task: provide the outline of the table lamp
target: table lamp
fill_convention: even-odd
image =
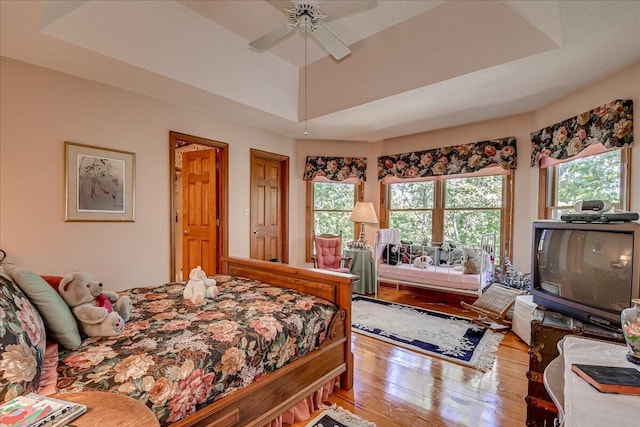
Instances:
[[[364,234],[365,224],[378,224],[378,221],[374,207],[372,202],[356,202],[354,209],[350,217],[350,220],[356,223],[360,223],[361,227],[358,242],[365,243]]]

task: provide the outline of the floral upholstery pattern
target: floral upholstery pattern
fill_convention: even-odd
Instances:
[[[357,178],[361,183],[366,181],[366,157],[337,157],[315,156],[307,156],[303,179],[307,181],[312,181],[317,177],[323,177],[331,181],[343,181],[352,178]]]
[[[474,173],[491,166],[499,166],[505,170],[516,169],[517,160],[516,137],[506,137],[504,138],[454,146],[378,157],[378,179],[381,180],[388,176],[404,179],[410,179]]]
[[[206,299],[203,305],[195,306],[182,298],[185,283],[171,283],[155,287],[138,288],[120,293],[131,297],[134,308],[123,334],[115,337],[94,337],[85,339],[78,350],[61,352],[60,357],[58,386],[61,391],[102,390],[121,393],[141,401],[151,408],[163,426],[181,419],[221,397],[248,385],[280,367],[310,352],[323,342],[333,315],[337,309],[332,303],[314,296],[244,278],[218,275],[212,277],[217,280],[219,295],[214,299]]]
[[[571,118],[531,133],[532,152],[531,157],[531,166],[537,166],[544,157],[562,160],[575,156],[591,145],[601,143],[605,148],[610,149],[620,148],[633,142],[633,100],[615,100]]]
[[[9,277],[0,267],[0,404],[17,396],[32,392],[38,392],[46,346],[46,336],[44,324],[39,314],[23,292]]]
[[[316,236],[314,237],[316,252],[317,268],[335,271],[349,274],[350,272],[349,268],[343,267],[342,248],[342,236],[330,237]]]

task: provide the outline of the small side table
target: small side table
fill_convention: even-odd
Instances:
[[[350,269],[351,273],[360,277],[360,281],[356,285],[354,289],[354,293],[365,294],[371,294],[375,293],[375,285],[373,265],[373,259],[371,250],[365,249],[347,249],[343,251],[344,257],[351,257]]]
[[[62,393],[52,395],[51,397],[72,402],[83,404],[87,406],[87,412],[69,423],[76,427],[155,427],[159,426],[158,420],[150,409],[141,402],[127,396],[115,393],[91,391],[85,392]]]
[[[559,356],[548,365],[544,372],[544,385],[552,399],[558,408],[558,419],[554,425],[569,427],[598,427],[607,425],[614,426],[636,426],[640,417],[640,396],[599,392],[571,370],[571,366],[576,363],[636,368],[637,366],[626,360],[625,356],[628,350],[625,345],[571,335],[567,335],[558,344]]]

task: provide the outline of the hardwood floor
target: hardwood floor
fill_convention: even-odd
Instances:
[[[512,332],[508,332],[500,345],[492,370],[484,373],[475,369],[414,352],[356,333],[352,333],[352,346],[355,362],[354,388],[348,392],[337,390],[329,400],[382,427],[387,426],[463,426],[508,427],[525,425],[526,409],[527,380],[525,374],[528,368],[527,345]],[[441,297],[419,290],[399,290],[382,287],[379,293],[380,299],[432,309],[453,314],[470,316],[469,312],[462,309],[459,303],[449,297],[443,302]],[[295,426],[305,426],[301,423]]]

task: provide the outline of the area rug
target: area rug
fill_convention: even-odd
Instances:
[[[438,357],[475,368],[484,372],[492,368],[496,352],[504,335],[474,323],[471,319],[430,310],[354,295],[352,302],[352,321],[353,331],[365,335],[419,352]]]
[[[376,424],[363,419],[347,410],[334,404],[329,407],[326,406],[320,407],[324,409],[321,413],[304,426],[306,427],[376,427]]]

